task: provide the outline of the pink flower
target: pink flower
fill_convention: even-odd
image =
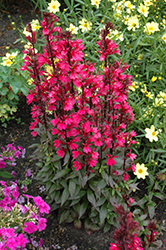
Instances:
[[[28,233],[29,234],[31,234],[37,230],[39,228],[32,222],[25,222],[24,224],[25,228],[24,226],[24,231]]]
[[[134,199],[130,197],[129,199],[129,203],[133,203],[135,200]]]
[[[111,247],[110,245],[109,250],[120,250],[117,245],[118,244],[110,243]]]
[[[19,246],[25,248],[26,244],[28,241],[27,240],[22,233],[18,235],[20,236],[17,237],[17,241]]]
[[[46,218],[40,218],[38,224],[38,226],[37,226],[39,230],[40,231],[44,230],[46,228],[46,224],[47,220]]]
[[[12,250],[15,250],[16,246],[17,248],[17,243],[16,238],[12,237],[11,237],[7,239],[6,244],[7,247]]]
[[[110,165],[111,166],[116,164],[116,161],[113,159],[118,157],[116,156],[108,155],[108,154],[106,155],[110,158],[107,160],[107,165]]]

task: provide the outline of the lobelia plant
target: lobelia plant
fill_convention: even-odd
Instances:
[[[146,236],[144,233],[144,240],[141,236],[141,240],[138,236],[140,229],[141,229],[138,223],[132,219],[132,213],[128,211],[127,207],[123,207],[122,205],[115,205],[114,208],[115,212],[120,216],[118,220],[119,220],[119,225],[115,230],[114,232],[113,239],[116,240],[116,243],[111,243],[110,250],[138,250],[159,249],[163,249],[162,246],[162,242],[161,240],[157,240],[156,223],[155,225],[154,221],[149,222],[147,226],[146,227]]]
[[[58,209],[60,223],[74,221],[75,226],[80,228],[83,218],[85,230],[90,233],[104,227],[105,231],[109,230],[111,224],[115,223],[116,216],[113,212],[113,205],[117,202],[125,203],[122,194],[130,193],[138,185],[131,182],[129,174],[129,170],[136,170],[133,161],[137,155],[132,154],[130,146],[136,142],[131,138],[137,134],[133,131],[128,131],[129,124],[134,120],[134,116],[127,99],[128,93],[128,88],[131,84],[131,76],[123,73],[128,67],[128,64],[121,65],[121,61],[111,61],[110,55],[116,54],[121,55],[117,45],[106,37],[114,26],[109,21],[100,33],[101,39],[97,43],[100,49],[100,61],[104,62],[104,70],[100,75],[94,65],[84,60],[83,45],[81,39],[73,39],[70,32],[63,32],[60,27],[53,26],[58,20],[54,14],[44,13],[44,19],[41,23],[43,35],[45,39],[45,45],[41,53],[35,52],[36,32],[32,30],[31,25],[27,24],[27,31],[32,33],[26,38],[32,47],[25,51],[24,64],[20,70],[28,70],[35,86],[30,92],[27,97],[28,104],[33,103],[31,115],[34,120],[30,126],[32,136],[40,135],[41,139],[41,144],[36,144],[31,146],[37,148],[33,155],[33,159],[38,159],[37,165],[39,170],[37,177],[42,184],[46,186],[47,201],[53,210]]]

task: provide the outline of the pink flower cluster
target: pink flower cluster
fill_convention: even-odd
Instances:
[[[1,147],[2,151],[2,154],[0,154],[0,168],[5,168],[7,164],[8,165],[14,166],[16,165],[15,158],[19,158],[21,156],[23,159],[25,155],[25,149],[23,149],[23,148],[19,146],[17,148],[19,149],[17,149],[13,146],[13,142],[12,144],[8,144],[6,147],[6,149],[3,147]]]
[[[1,208],[5,211],[11,211],[12,207],[14,207],[17,202],[17,200],[19,196],[18,188],[17,184],[11,181],[10,180],[11,186],[7,186],[6,182],[4,181],[0,181],[1,186],[0,189],[1,193],[2,191],[2,196],[0,193],[0,208]]]
[[[45,213],[49,213],[50,208],[48,204],[47,203],[43,201],[41,197],[35,197],[23,194],[26,198],[27,196],[27,204],[25,205],[18,204],[18,208],[24,220],[20,220],[20,226],[23,231],[23,235],[22,233],[20,234],[16,233],[14,228],[3,228],[5,227],[0,228],[0,250],[6,249],[6,247],[10,248],[12,250],[16,249],[19,247],[24,248],[27,242],[27,240],[24,236],[25,233],[31,234],[38,230],[39,230],[39,232],[45,229],[46,225],[47,219],[42,217]],[[5,181],[0,181],[1,186],[0,189],[0,207],[4,212],[4,216],[9,210],[11,214],[10,217],[12,216],[12,208],[14,208],[19,199],[19,195],[17,183],[11,182],[11,186],[7,186]],[[32,198],[35,204],[36,205],[32,205],[29,201],[30,198]]]
[[[11,228],[6,228],[2,227],[1,229],[0,227],[0,250],[6,250],[8,248],[12,250],[18,249],[18,247],[22,249],[25,248],[27,242],[28,242],[24,235],[21,232],[20,234],[16,233],[15,234],[15,229]]]
[[[106,37],[112,27],[111,23],[107,23],[106,28],[101,33],[101,41],[97,42],[100,48],[100,60],[105,62],[105,68],[101,75],[96,70],[95,66],[88,62],[84,61],[84,57],[82,40],[78,39],[71,39],[71,33],[62,31],[60,27],[54,27],[54,23],[58,20],[53,14],[45,13],[43,22],[41,24],[46,42],[46,45],[43,49],[43,53],[36,53],[35,49],[35,38],[36,32],[32,31],[30,23],[26,29],[31,32],[33,36],[26,36],[27,40],[32,44],[33,47],[23,52],[25,54],[24,63],[20,70],[28,70],[33,80],[34,88],[27,97],[28,104],[34,102],[31,113],[34,121],[30,126],[30,130],[33,130],[32,135],[36,136],[40,124],[44,125],[47,132],[51,132],[54,136],[54,145],[57,149],[57,154],[63,158],[67,152],[70,156],[70,160],[73,159],[73,166],[76,171],[82,168],[92,171],[99,161],[100,168],[102,163],[108,165],[110,170],[110,175],[112,172],[112,166],[116,164],[116,159],[120,148],[125,148],[124,161],[124,165],[127,158],[133,159],[137,156],[128,152],[131,144],[136,142],[131,138],[137,134],[134,131],[128,132],[128,126],[134,119],[133,112],[127,101],[128,91],[128,87],[132,84],[131,80],[132,76],[123,73],[129,66],[125,64],[121,66],[121,61],[115,61],[113,64],[109,63],[109,56],[115,53],[120,54],[116,44],[111,40]],[[123,168],[125,181],[129,177],[125,172],[125,165]],[[49,118],[48,111],[52,113],[53,118]],[[51,72],[46,70],[49,65]]]

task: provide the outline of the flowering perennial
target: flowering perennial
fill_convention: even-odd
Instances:
[[[41,24],[47,43],[43,54],[40,53],[36,54],[34,49],[35,41],[35,33],[32,29],[30,23],[26,30],[31,31],[32,35],[27,37],[27,40],[32,43],[32,47],[28,51],[24,51],[25,55],[24,66],[20,69],[29,71],[34,80],[33,83],[36,87],[27,97],[28,104],[35,102],[32,108],[32,116],[34,120],[30,127],[33,136],[37,135],[36,129],[39,124],[43,124],[48,132],[51,128],[51,133],[55,136],[54,143],[58,155],[63,158],[67,152],[73,160],[73,166],[76,171],[84,167],[87,171],[93,169],[99,161],[100,165],[104,159],[110,168],[116,163],[116,154],[121,146],[128,148],[133,142],[132,137],[136,135],[134,131],[127,132],[126,125],[131,123],[134,119],[133,113],[127,101],[128,87],[131,83],[131,76],[123,73],[128,67],[127,65],[122,65],[117,61],[112,65],[107,66],[108,56],[116,53],[120,55],[118,47],[113,41],[106,38],[113,26],[110,22],[107,24],[105,30],[100,31],[102,39],[97,43],[99,46],[100,60],[105,62],[105,68],[103,74],[94,74],[95,68],[90,62],[83,62],[84,53],[82,51],[84,47],[81,40],[71,40],[71,32],[62,32],[60,28],[53,25],[58,19],[52,14],[48,13],[44,15],[44,20]],[[52,68],[51,73],[45,72],[43,66],[48,65]],[[52,119],[48,118],[48,112],[52,113]],[[125,158],[130,157],[126,150]],[[53,32],[58,33],[53,37]]]

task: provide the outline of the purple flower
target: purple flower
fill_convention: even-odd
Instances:
[[[43,243],[43,239],[41,238],[40,237],[39,243],[39,247],[42,247]]]
[[[29,177],[33,174],[31,174],[31,171],[32,170],[28,169],[25,175],[27,176],[25,177]]]
[[[20,203],[24,203],[25,202],[25,198],[21,196],[18,198],[18,202]]]
[[[15,178],[16,176],[16,175],[15,171],[12,171],[12,174]]]
[[[14,156],[17,158],[19,158],[21,154],[22,153],[18,150],[19,151],[14,152]]]
[[[10,196],[11,191],[10,190],[8,187],[5,187],[3,190],[3,195],[6,196]]]
[[[0,168],[5,168],[6,167],[6,163],[2,160],[0,160]]]
[[[8,158],[9,161],[14,161],[14,160],[10,155]]]
[[[46,190],[45,186],[42,186],[39,188],[40,192],[44,192]]]
[[[15,151],[16,151],[16,149],[13,145],[13,143],[11,144],[9,144],[5,147],[7,148],[7,152],[11,152],[12,150]]]

